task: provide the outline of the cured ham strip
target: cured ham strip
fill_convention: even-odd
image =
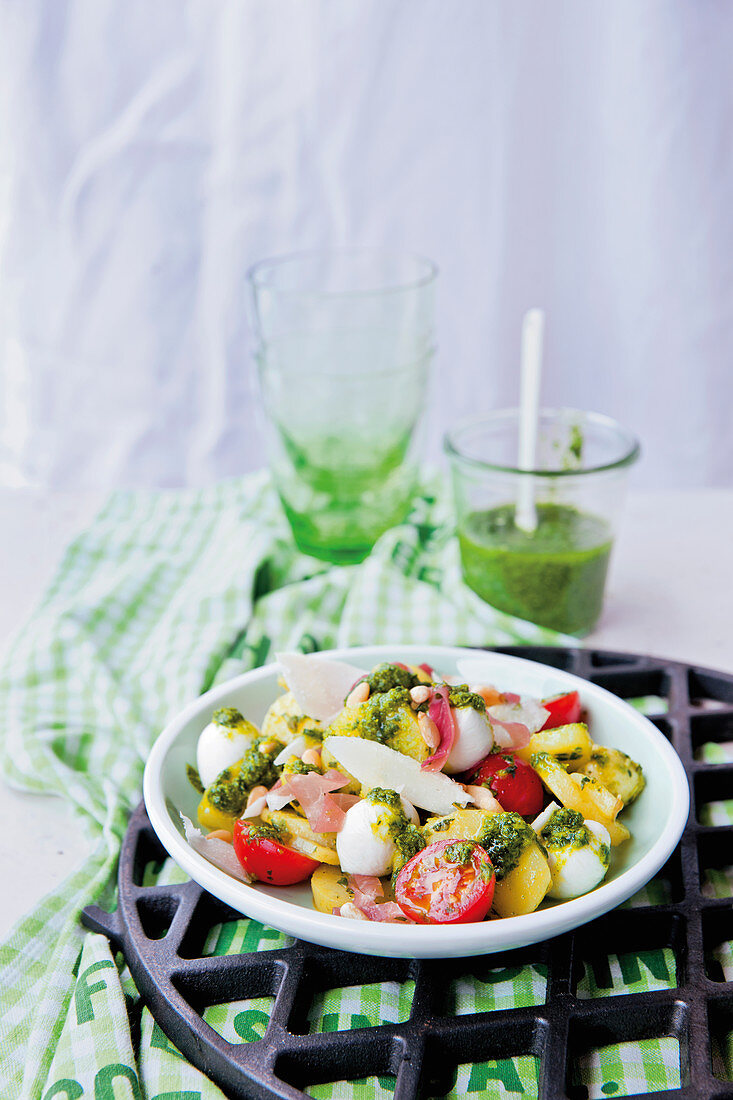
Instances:
[[[345,818],[345,809],[331,797],[331,793],[346,785],[349,779],[334,769],[329,769],[323,776],[315,772],[288,775],[277,790],[273,789],[267,796],[267,802],[270,809],[281,809],[290,802],[297,801],[300,805],[312,830],[319,833],[338,832],[343,826]]]
[[[456,735],[456,727],[449,700],[450,689],[445,683],[434,689],[427,714],[435,724],[441,736],[440,744],[436,752],[425,760],[422,764],[422,768],[428,770],[439,771],[446,760],[454,743]]]
[[[383,887],[380,879],[374,876],[360,875],[349,875],[347,880],[349,888],[354,892],[353,904],[370,920],[381,922],[389,922],[400,921],[406,923],[411,923],[397,903],[390,901],[377,902],[376,898],[383,897]]]

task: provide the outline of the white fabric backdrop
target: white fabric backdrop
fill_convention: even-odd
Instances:
[[[0,485],[36,481],[53,486],[199,483],[260,465],[249,335],[244,310],[244,269],[258,257],[315,246],[383,243],[427,254],[440,265],[438,402],[432,415],[434,456],[441,428],[476,410],[514,403],[517,385],[515,366],[521,314],[532,304],[548,311],[545,402],[597,409],[618,417],[639,433],[645,446],[636,486],[730,485],[733,466],[733,78],[733,3],[690,0],[379,0],[1,0],[0,42]]]

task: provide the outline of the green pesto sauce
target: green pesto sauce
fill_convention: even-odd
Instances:
[[[588,632],[594,625],[601,611],[603,592],[612,544],[610,529],[602,519],[567,505],[544,502],[537,505],[537,528],[531,535],[515,525],[515,504],[508,504],[486,511],[470,513],[459,527],[458,535],[465,582],[484,600],[498,609],[546,627],[570,633]]]
[[[570,436],[568,444],[568,452],[569,458],[567,464],[569,466],[579,466],[581,462],[584,444],[584,440],[582,432],[578,424],[573,424],[570,430]]]
[[[316,728],[307,727],[302,730],[302,735],[308,738],[318,741],[322,741],[324,734],[323,730],[315,729]]]
[[[249,827],[246,834],[253,839],[266,839],[281,843],[287,838],[284,830],[275,826],[270,823],[264,823]]]
[[[394,862],[394,873],[396,874],[411,858],[425,847],[425,841],[419,828],[408,822],[405,828],[392,838],[397,850]]]
[[[486,850],[493,865],[497,880],[501,880],[518,865],[521,855],[536,839],[535,833],[519,814],[512,812],[486,815],[482,830],[476,841]]]
[[[446,846],[443,852],[444,858],[450,862],[461,865],[472,863],[472,859],[475,845],[472,841],[457,841],[454,843]]]
[[[370,694],[389,692],[392,688],[402,688],[407,690],[421,683],[419,676],[407,669],[390,663],[382,663],[374,668],[365,679],[370,689]]]
[[[582,815],[577,811],[566,809],[561,809],[554,812],[549,820],[539,833],[545,848],[553,850],[561,850],[569,848],[580,848],[586,846],[590,843],[590,833],[585,825]]]
[[[387,824],[387,834],[397,848],[393,866],[393,876],[418,852],[426,846],[420,829],[411,823],[406,816],[399,793],[390,789],[373,788],[365,798],[374,806],[384,807],[387,811],[383,818],[380,814],[380,825]]]
[[[187,777],[193,788],[200,794],[204,794],[205,788],[201,780],[199,772],[197,768],[190,764],[186,764],[186,771]]]
[[[384,692],[379,692],[371,696],[361,707],[358,725],[361,735],[365,738],[387,744],[400,732],[401,723],[400,708],[409,706],[411,699],[408,688],[396,687]]]
[[[433,832],[442,831],[450,827],[451,823],[452,825],[453,818],[447,817],[438,821],[433,825],[431,827]]]
[[[365,799],[372,805],[383,805],[407,822],[407,818],[404,811],[401,800],[400,795],[394,790],[375,787],[371,789]]]
[[[283,773],[294,774],[300,774],[304,775],[313,772],[322,774],[320,769],[314,765],[305,763],[295,755],[288,759],[283,768]]]
[[[216,710],[213,714],[212,721],[217,725],[230,728],[235,728],[244,723],[245,719],[239,710],[233,707],[224,707]]]
[[[208,801],[218,809],[227,814],[239,815],[246,803],[247,793],[244,787],[239,783],[239,775],[236,768],[230,767],[221,772],[207,790]]]
[[[449,702],[452,707],[470,707],[482,713],[486,712],[486,705],[484,699],[479,695],[469,691],[468,685],[462,684],[450,687],[449,694]]]
[[[278,773],[273,761],[274,756],[281,750],[277,744],[270,753],[261,752],[257,747],[252,747],[246,751],[240,763],[224,770],[208,788],[207,795],[209,802],[224,813],[239,814],[245,807],[250,790],[260,784],[271,788],[278,778]]]

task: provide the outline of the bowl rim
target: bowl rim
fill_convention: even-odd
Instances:
[[[525,658],[470,647],[386,644],[325,650],[312,655],[316,658],[358,661],[360,654],[422,659],[439,667],[440,661],[478,657],[492,659],[501,670],[545,669],[563,685],[601,698],[626,721],[633,720],[666,766],[669,780],[669,797],[666,803],[666,821],[648,851],[634,865],[621,872],[618,877],[581,896],[529,914],[473,924],[420,927],[420,940],[415,942],[415,926],[386,922],[355,922],[315,911],[295,902],[259,890],[228,875],[190,847],[174,824],[163,792],[163,768],[168,752],[189,721],[247,685],[276,674],[280,667],[276,661],[244,673],[213,688],[186,705],[166,726],[152,746],[144,772],[143,793],[149,820],[163,846],[177,864],[205,889],[243,914],[302,940],[365,954],[406,957],[450,957],[492,953],[546,940],[601,916],[633,895],[654,876],[673,852],[684,830],[690,807],[689,783],[682,762],[670,742],[652,722],[615,694],[572,673]]]

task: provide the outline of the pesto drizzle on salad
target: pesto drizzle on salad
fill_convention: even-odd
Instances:
[[[536,843],[536,834],[517,812],[508,812],[485,816],[481,831],[476,840],[486,851],[494,867],[497,881],[501,880],[517,866],[523,853],[532,843]]]

